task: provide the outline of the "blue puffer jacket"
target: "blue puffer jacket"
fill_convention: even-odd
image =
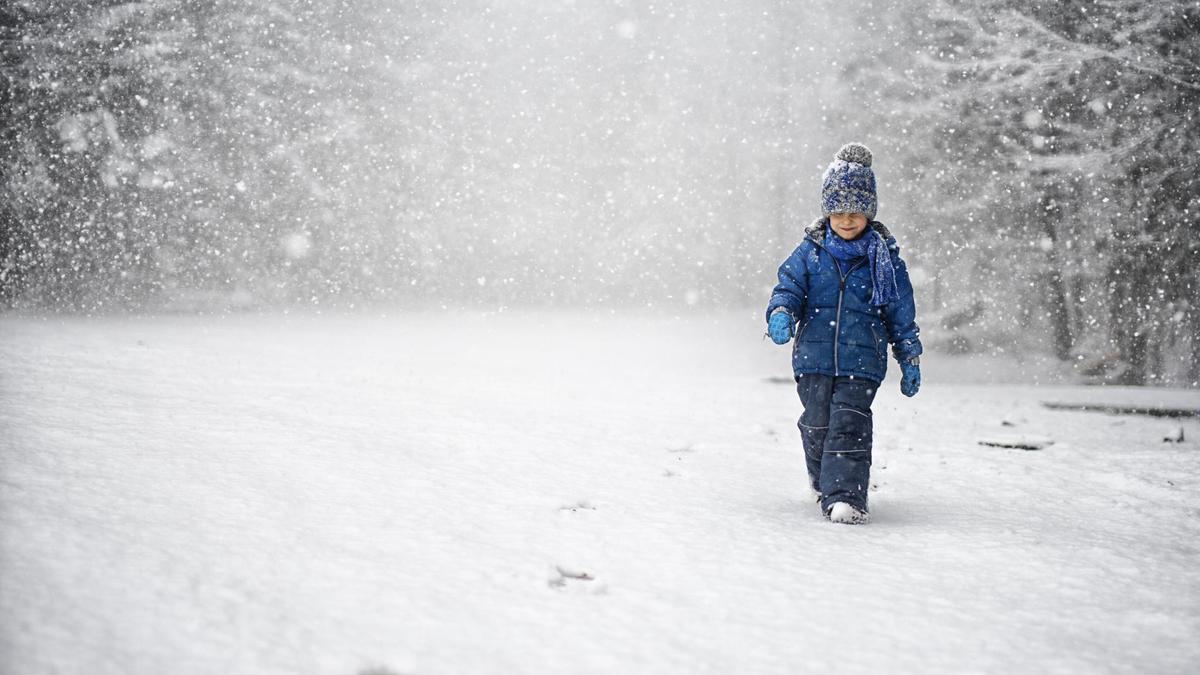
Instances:
[[[905,264],[900,258],[897,242],[882,224],[872,221],[869,226],[882,234],[888,246],[895,271],[898,295],[896,300],[881,307],[871,306],[872,280],[866,258],[851,264],[844,276],[833,256],[822,247],[829,219],[820,219],[806,230],[806,238],[778,270],[779,284],[775,287],[767,309],[767,318],[778,307],[785,307],[798,322],[793,351],[794,375],[811,374],[863,377],[878,382],[883,380],[887,369],[886,348],[891,343],[896,360],[903,361],[922,353],[912,287]]]

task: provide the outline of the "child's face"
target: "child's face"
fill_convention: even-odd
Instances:
[[[834,213],[830,215],[830,223],[837,235],[847,241],[855,239],[862,234],[868,224],[868,220],[864,213]]]

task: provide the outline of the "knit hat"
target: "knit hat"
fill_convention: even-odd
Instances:
[[[848,143],[837,152],[835,159],[825,171],[822,181],[822,212],[826,217],[833,213],[864,213],[869,221],[875,218],[877,207],[876,185],[875,176],[871,168],[872,154],[866,146],[859,143]]]

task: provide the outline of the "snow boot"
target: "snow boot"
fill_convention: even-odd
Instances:
[[[849,504],[844,502],[837,502],[832,505],[826,516],[833,522],[847,524],[865,524],[869,522],[869,513],[865,511],[861,511]]]

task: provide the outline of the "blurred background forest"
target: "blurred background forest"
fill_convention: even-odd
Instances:
[[[206,311],[302,306],[583,306],[655,308],[672,312],[765,304],[777,267],[816,214],[820,175],[841,143],[856,139],[873,148],[880,185],[880,219],[894,229],[911,268],[929,346],[958,353],[1049,352],[1100,382],[1189,384],[1200,382],[1200,225],[1200,2],[1115,0],[838,2],[676,0],[585,2],[230,0],[8,0],[0,12],[0,302],[10,310],[75,312]]]

